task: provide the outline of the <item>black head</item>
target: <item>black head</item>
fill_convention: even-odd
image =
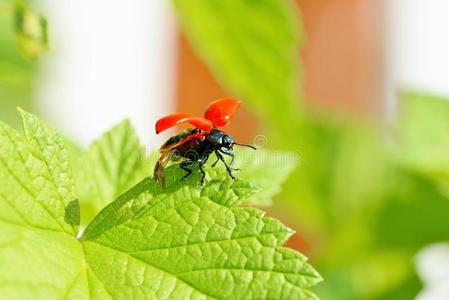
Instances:
[[[235,144],[236,144],[232,137],[229,135],[217,129],[214,129],[209,132],[207,139],[216,149],[223,148],[232,149]]]

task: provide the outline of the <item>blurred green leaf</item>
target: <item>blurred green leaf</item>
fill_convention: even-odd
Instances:
[[[437,242],[449,240],[449,220],[447,217],[449,214],[449,199],[441,193],[439,188],[429,180],[413,173],[407,173],[402,176],[397,176],[397,180],[393,182],[394,185],[385,196],[386,204],[378,213],[375,226],[375,231],[373,235],[378,243],[386,247],[398,248],[413,252],[418,250],[427,244]]]
[[[286,184],[283,198],[290,199],[286,205],[295,208],[295,212],[300,214],[299,223],[305,228],[314,232],[333,232],[332,236],[340,230],[339,226],[358,218],[365,213],[376,208],[385,188],[384,181],[392,166],[388,162],[388,155],[383,136],[381,131],[368,121],[357,120],[353,117],[338,118],[329,114],[311,114],[291,126],[296,138],[288,137],[289,133],[277,132],[282,137],[277,143],[288,149],[299,149],[301,154],[301,164],[290,177]]]
[[[246,181],[259,190],[259,192],[254,194],[247,199],[245,204],[252,205],[267,206],[272,204],[272,197],[276,196],[281,190],[281,186],[291,174],[291,173],[300,163],[300,159],[299,154],[284,151],[264,150],[260,149],[256,151],[250,150],[243,150],[235,151],[235,167],[241,170],[234,174],[238,178]],[[210,174],[210,178],[222,177],[226,178],[228,175],[226,169],[220,163],[214,168],[207,167],[206,171]],[[212,154],[211,161],[215,159]]]
[[[274,124],[287,124],[293,119],[298,111],[299,81],[299,49],[302,38],[298,11],[294,1],[262,0],[230,0],[226,1],[214,0],[173,0],[183,28],[197,52],[209,65],[213,73],[226,88],[252,104],[255,109]]]
[[[18,41],[22,51],[28,57],[34,59],[39,57],[49,50],[48,28],[46,19],[40,14],[34,10],[27,4],[21,1],[18,1],[15,6],[15,14],[16,22],[15,24]]]
[[[411,277],[413,272],[411,258],[417,248],[429,242],[445,239],[447,235],[444,230],[448,227],[444,220],[448,207],[449,183],[444,186],[440,182],[449,182],[449,139],[445,138],[449,130],[449,102],[413,93],[407,95],[403,105],[403,116],[397,137],[377,124],[345,116],[338,118],[327,112],[323,114],[304,108],[299,114],[296,106],[298,93],[292,87],[300,81],[297,55],[301,41],[299,19],[289,1],[200,1],[174,0],[179,17],[192,45],[211,68],[212,72],[226,88],[251,103],[255,109],[271,126],[270,137],[271,147],[300,151],[301,164],[286,183],[282,198],[287,212],[305,229],[304,236],[311,242],[315,261],[324,271],[326,280],[319,288],[326,299],[372,299],[396,296],[400,299],[409,299],[413,292],[419,290],[420,284]],[[438,180],[439,186],[420,178],[415,173],[424,173]],[[399,137],[399,149],[391,149],[391,141]]]
[[[315,291],[321,299],[405,299],[412,299],[421,286],[419,280],[411,281],[411,277],[416,277],[413,267],[413,261],[411,253],[400,251],[393,251],[386,249],[365,247],[367,248],[359,248],[357,253],[339,257],[344,261],[337,264],[320,264],[320,270],[326,280],[323,284],[318,285]],[[392,298],[394,294],[398,298]]]
[[[21,54],[18,46],[16,34],[14,28],[15,17],[13,1],[0,1],[0,6],[5,8],[2,15],[0,12],[0,119],[10,125],[17,127],[20,125],[20,119],[15,111],[18,106],[29,109],[30,105],[31,91],[33,83],[34,69],[34,63],[24,58]]]
[[[441,97],[415,92],[411,92],[403,95],[400,108],[400,115],[398,136],[399,146],[397,158],[409,167],[413,167],[416,171],[425,173],[435,179],[449,182],[449,138],[448,134],[449,130],[449,99]]]
[[[422,284],[416,273],[410,270],[409,276],[402,281],[401,284],[389,290],[382,294],[372,298],[378,300],[382,300],[415,299],[422,287]]]

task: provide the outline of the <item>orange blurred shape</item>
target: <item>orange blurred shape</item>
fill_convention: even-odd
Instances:
[[[318,103],[343,108],[350,111],[379,115],[383,112],[383,34],[384,12],[383,1],[371,0],[342,0],[338,1],[326,0],[297,0],[301,9],[306,36],[306,45],[302,54],[305,72],[304,83],[305,94]]]

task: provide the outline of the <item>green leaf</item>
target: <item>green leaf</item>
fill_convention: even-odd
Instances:
[[[279,299],[314,299],[315,297],[307,288],[320,281],[319,276],[299,253],[281,246],[293,232],[276,220],[264,217],[262,212],[256,209],[235,207],[236,201],[227,201],[231,198],[248,195],[248,187],[244,188],[240,182],[215,180],[209,181],[203,189],[195,188],[200,176],[196,176],[185,183],[180,182],[181,172],[176,172],[174,183],[164,191],[151,179],[145,180],[102,211],[86,230],[82,238],[88,262],[96,278],[114,298],[124,298],[134,294],[143,297],[145,291],[150,298],[176,298],[189,297],[224,299],[272,298]],[[113,261],[120,267],[113,269],[108,268],[109,261]],[[217,194],[226,195],[227,200],[217,198]]]
[[[385,197],[386,203],[379,212],[376,221],[375,231],[373,235],[377,243],[386,246],[412,251],[416,251],[428,244],[447,241],[449,240],[449,219],[446,217],[449,213],[449,200],[433,182],[429,178],[405,171],[403,171],[393,183],[395,187],[391,187]]]
[[[15,8],[16,30],[18,41],[23,53],[30,58],[37,58],[49,51],[49,44],[47,22],[45,18],[24,2],[17,1]]]
[[[12,1],[4,0],[0,3],[0,67],[0,120],[1,120],[17,129],[20,125],[20,118],[17,113],[16,107],[29,108],[33,88],[34,90],[33,78],[35,74],[35,62],[24,58],[18,50],[17,37],[15,32],[12,27],[15,21],[14,8]]]
[[[181,23],[193,47],[209,66],[212,72],[226,88],[246,101],[250,101],[255,109],[267,119],[272,121],[274,125],[281,123],[287,124],[293,119],[298,110],[297,106],[299,93],[299,50],[302,30],[297,9],[293,1],[263,0],[229,0],[225,1],[215,0],[173,0]]]
[[[248,182],[259,191],[245,200],[245,204],[267,206],[272,204],[272,197],[276,196],[281,191],[281,186],[287,179],[294,169],[299,165],[300,161],[299,153],[288,152],[284,151],[264,150],[261,149],[256,151],[248,150],[235,151],[235,167],[241,170],[234,173],[236,178],[244,180]],[[210,178],[226,178],[229,176],[224,166],[220,163],[214,168],[209,167],[212,163],[205,168]],[[212,156],[209,160],[213,161],[216,157]]]
[[[16,224],[29,225],[48,230],[64,232],[71,234],[76,233],[76,228],[65,221],[67,205],[75,199],[74,186],[71,178],[67,152],[64,147],[62,139],[52,130],[47,128],[34,116],[21,110],[25,134],[21,135],[4,124],[0,122],[0,161],[1,167],[0,171],[2,208],[0,214],[0,218]]]
[[[449,99],[441,97],[411,92],[404,95],[401,108],[399,135],[399,151],[397,154],[399,160],[416,170],[427,174],[436,179],[449,182],[449,138],[447,133],[449,132]]]
[[[72,155],[77,161],[74,174],[77,187],[80,192],[80,196],[81,204],[86,211],[91,213],[87,216],[83,216],[84,222],[90,220],[103,208],[142,179],[151,173],[151,168],[148,164],[143,148],[132,126],[127,119],[112,128],[91,145],[86,153],[72,145],[71,150]]]
[[[87,295],[87,281],[81,276],[84,271],[82,246],[75,238],[76,228],[77,211],[73,206],[75,195],[70,173],[67,150],[63,147],[63,141],[54,131],[47,128],[34,116],[21,110],[25,134],[20,134],[0,122],[0,275],[0,299],[37,299],[78,298],[82,295]]]
[[[146,178],[103,209],[77,240],[75,227],[79,220],[79,207],[75,195],[68,160],[69,155],[61,138],[52,130],[47,128],[33,115],[22,112],[26,134],[22,135],[0,123],[0,187],[0,229],[2,233],[0,240],[0,299],[58,299],[65,298],[88,299],[168,299],[190,298],[213,299],[273,298],[280,299],[317,299],[308,289],[322,279],[300,253],[281,246],[294,233],[275,219],[265,217],[262,211],[252,208],[236,207],[255,192],[250,184],[242,180],[214,179],[201,186],[199,182],[200,174],[197,169],[188,180],[182,181],[183,172],[177,165],[167,168],[167,187],[163,189],[152,179]],[[113,155],[107,159],[116,159]]]

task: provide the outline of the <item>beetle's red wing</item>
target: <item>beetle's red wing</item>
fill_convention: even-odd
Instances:
[[[157,134],[167,129],[179,124],[188,122],[195,127],[202,130],[208,131],[213,128],[213,123],[209,120],[202,118],[193,116],[189,114],[185,113],[176,113],[174,114],[168,115],[160,119],[156,122],[155,129]]]
[[[242,102],[239,100],[231,98],[224,98],[215,101],[210,104],[207,109],[205,113],[205,118],[209,120],[213,123],[215,127],[221,127],[225,126],[229,123],[233,116],[235,112],[240,106]]]

